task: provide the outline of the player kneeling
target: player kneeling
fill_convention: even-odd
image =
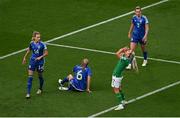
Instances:
[[[74,75],[70,74],[65,78],[63,80],[59,79],[59,82],[58,80],[60,87],[59,85],[59,90],[71,90],[82,91],[86,91],[90,93],[91,92],[90,89],[90,83],[92,74],[91,70],[88,66],[89,60],[88,62],[88,58],[87,60],[86,58],[82,60],[81,65],[76,65],[73,69],[73,71]],[[69,84],[68,88],[63,86],[67,81]]]

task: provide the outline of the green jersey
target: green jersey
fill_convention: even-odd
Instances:
[[[120,77],[122,77],[122,73],[128,65],[130,63],[130,59],[126,57],[123,55],[119,60],[113,72],[113,76]]]

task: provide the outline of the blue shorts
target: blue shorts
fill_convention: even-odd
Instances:
[[[44,63],[41,61],[33,61],[31,60],[29,64],[28,69],[34,71],[36,70],[38,72],[43,72],[44,70]]]
[[[79,91],[83,91],[85,90],[81,89],[80,84],[77,79],[73,78],[74,79],[70,80],[70,85],[68,89],[69,90],[75,90]]]
[[[140,36],[136,37],[138,36],[132,36],[131,41],[132,42],[136,43],[136,44],[140,43],[141,45],[145,45],[147,43],[144,43],[143,38],[144,37],[138,37]]]

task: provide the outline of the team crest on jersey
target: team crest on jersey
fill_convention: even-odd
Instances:
[[[140,23],[142,23],[142,19],[140,19]]]

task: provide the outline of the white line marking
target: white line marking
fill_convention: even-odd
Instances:
[[[90,29],[97,26],[110,22],[114,20],[119,19],[126,16],[130,15],[134,13],[134,11],[130,11],[130,12],[117,16],[101,22],[97,23],[93,25],[88,26],[84,28],[71,32],[60,36],[46,41],[45,42],[49,43],[57,40],[60,39],[67,37],[80,32],[84,31],[88,29]],[[15,55],[22,52],[26,50],[26,48],[24,49],[22,49],[18,51],[14,52],[11,53],[0,57],[0,60],[4,59],[11,56]],[[160,1],[156,3],[154,3],[150,5],[146,6],[142,8],[144,10],[154,6],[156,6],[163,3],[170,1],[168,0],[163,0],[161,1]]]
[[[11,53],[0,57],[0,60],[4,59],[11,56],[15,55],[22,52],[26,51],[27,48],[24,48],[24,49]]]
[[[167,89],[169,88],[177,85],[180,84],[180,81],[178,81],[176,82],[171,84],[163,87],[159,89],[153,91],[143,95],[135,98],[128,101],[127,104],[129,104],[142,99],[149,96],[157,93]],[[114,106],[105,110],[98,113],[94,114],[88,117],[92,118],[95,117],[96,117],[103,114],[113,110],[119,105],[115,105],[117,106]]]
[[[103,51],[101,50],[91,49],[78,47],[65,45],[55,44],[49,43],[45,43],[48,45],[59,47],[68,48],[81,50],[95,52],[107,54],[114,54],[112,55],[116,54],[113,52]],[[161,62],[171,63],[176,64],[180,64],[180,62],[176,61],[167,60],[163,59],[151,58],[147,58],[150,60]],[[139,58],[143,58],[144,57],[138,56],[135,57]]]

